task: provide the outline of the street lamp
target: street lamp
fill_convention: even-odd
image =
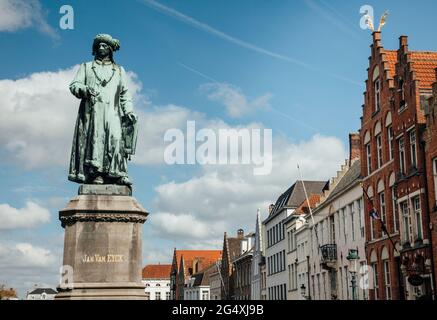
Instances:
[[[305,284],[302,284],[300,288],[302,297],[305,299],[307,299],[306,292],[306,288]]]
[[[348,255],[346,258],[349,262],[349,271],[351,274],[352,297],[353,300],[356,300],[356,280],[357,266],[357,262],[360,258],[358,255],[358,250],[356,249],[349,249]]]

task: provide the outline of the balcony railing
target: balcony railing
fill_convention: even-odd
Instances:
[[[336,262],[337,260],[337,245],[335,244],[327,244],[320,247],[320,248],[322,256],[322,263],[329,263]]]

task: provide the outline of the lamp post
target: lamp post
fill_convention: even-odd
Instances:
[[[346,257],[349,262],[349,271],[351,274],[352,297],[353,300],[356,300],[356,280],[357,266],[357,262],[360,258],[358,255],[358,250],[356,249],[349,249],[348,256]]]
[[[300,288],[302,297],[307,300],[308,298],[306,295],[306,288],[305,284],[302,284]]]

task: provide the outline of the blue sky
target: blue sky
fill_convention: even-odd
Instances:
[[[144,263],[170,263],[173,248],[220,248],[223,231],[233,234],[241,227],[247,231],[254,230],[257,207],[266,217],[267,207],[297,178],[296,163],[300,163],[306,179],[326,179],[333,176],[347,154],[347,133],[358,130],[372,33],[360,28],[360,6],[367,4],[374,6],[376,26],[385,9],[390,12],[382,37],[385,48],[397,49],[399,35],[408,35],[411,50],[437,50],[437,45],[432,41],[437,25],[434,15],[437,8],[435,1],[416,1],[413,7],[410,1],[332,1],[324,0],[290,1],[195,0],[68,1],[74,10],[74,30],[60,30],[59,1],[36,1],[0,0],[0,41],[2,45],[0,56],[0,107],[3,115],[0,125],[0,217],[14,217],[6,223],[0,222],[0,282],[19,288],[21,295],[35,283],[55,285],[62,255],[63,233],[56,214],[77,192],[77,185],[67,181],[67,168],[74,123],[79,102],[67,90],[78,63],[91,60],[91,43],[97,33],[108,33],[121,40],[121,48],[114,57],[129,72],[141,126],[138,155],[130,165],[130,174],[134,182],[134,196],[152,213],[144,228]],[[170,166],[162,163],[163,131],[175,127],[183,129],[187,120],[196,120],[201,127],[249,127],[254,125],[273,129],[273,173],[265,177],[253,177],[245,166]],[[242,114],[231,113],[239,108]]]

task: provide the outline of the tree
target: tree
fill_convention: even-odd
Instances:
[[[15,290],[16,289],[10,288],[9,289],[3,284],[1,284],[0,287],[0,300],[10,299],[13,298],[17,298],[17,294]]]

